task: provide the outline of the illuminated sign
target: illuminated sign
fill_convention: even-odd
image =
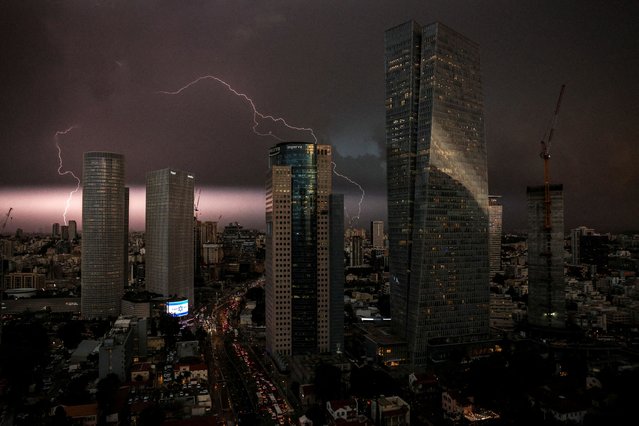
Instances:
[[[179,317],[188,315],[188,300],[177,301],[167,302],[166,307],[168,314],[175,317]]]

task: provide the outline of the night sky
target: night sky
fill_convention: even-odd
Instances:
[[[253,111],[249,103],[214,80],[204,80],[175,96],[156,93],[176,90],[204,74],[216,76],[251,97],[258,112],[284,118],[291,126],[312,128],[319,141],[335,146],[337,170],[363,185],[366,192],[359,226],[366,226],[370,219],[386,219],[385,188],[383,31],[412,18],[423,25],[438,20],[479,43],[481,51],[490,193],[503,195],[505,230],[525,229],[525,186],[543,184],[543,165],[539,143],[549,125],[561,84],[567,85],[551,149],[552,181],[564,184],[566,229],[585,224],[601,232],[639,229],[639,1],[369,1],[240,1],[167,1],[7,0],[0,2],[0,143],[0,214],[14,207],[7,229],[49,230],[52,222],[61,222],[67,195],[76,183],[70,174],[59,176],[55,132],[77,126],[57,139],[63,154],[63,168],[81,176],[82,153],[96,149],[125,154],[127,182],[132,188],[132,229],[143,229],[143,189],[145,172],[170,166],[194,173],[201,193],[200,209],[203,220],[240,221],[247,226],[264,228],[264,190],[268,150],[278,140],[253,134]],[[261,119],[257,130],[289,140],[313,141],[309,131],[293,131]],[[356,215],[359,189],[335,176],[335,191],[346,193],[349,215]],[[79,219],[82,198],[78,192],[71,200],[69,219]]]

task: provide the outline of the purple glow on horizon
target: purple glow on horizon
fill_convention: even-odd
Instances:
[[[5,214],[9,207],[13,208],[11,217],[3,233],[14,233],[17,228],[21,228],[26,232],[35,232],[50,233],[52,223],[59,222],[60,206],[64,204],[72,187],[39,188],[0,189],[0,198],[2,202],[0,213]],[[246,227],[261,230],[265,229],[265,193],[262,189],[213,188],[203,186],[199,205],[199,221],[218,221],[223,226],[231,222],[238,222]],[[144,231],[145,213],[145,186],[130,187],[129,214],[130,219],[129,230],[134,231]],[[367,227],[368,220],[386,220],[384,196],[368,196],[366,207],[366,218],[354,226]],[[82,225],[82,199],[80,190],[69,206],[68,219],[76,221],[80,230]],[[354,204],[351,208],[358,206],[354,199]]]

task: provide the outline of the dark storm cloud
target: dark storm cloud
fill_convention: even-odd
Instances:
[[[335,145],[337,169],[353,176],[371,195],[385,193],[383,30],[411,18],[423,23],[440,20],[481,44],[490,191],[504,196],[506,228],[525,226],[525,186],[542,182],[542,163],[538,156],[540,139],[548,125],[561,83],[568,84],[552,150],[552,179],[565,185],[567,227],[584,224],[602,229],[638,228],[639,194],[637,108],[639,57],[636,2],[546,1],[401,1],[397,2],[333,1],[46,1],[9,0],[0,4],[0,87],[3,91],[0,106],[0,186],[71,185],[70,176],[58,177],[54,132],[76,124],[80,127],[60,139],[66,168],[80,173],[82,153],[89,150],[111,150],[126,154],[128,182],[142,185],[146,171],[171,166],[195,172],[200,186],[263,188],[268,148],[278,141],[252,134],[253,114],[248,103],[213,81],[204,81],[176,96],[158,95],[156,91],[174,91],[201,75],[214,74],[253,98],[259,111],[284,118],[293,126],[313,128],[320,142]],[[288,139],[311,140],[309,132],[287,132],[281,127],[262,127]],[[336,177],[337,189],[348,193],[353,188]]]

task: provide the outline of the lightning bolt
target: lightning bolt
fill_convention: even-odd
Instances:
[[[231,92],[235,95],[242,98],[248,102],[253,112],[253,124],[252,129],[254,133],[260,136],[267,136],[275,138],[279,141],[284,142],[285,140],[275,135],[270,131],[267,133],[263,133],[258,130],[259,123],[258,118],[264,120],[269,120],[274,123],[280,123],[292,130],[307,132],[312,136],[314,143],[318,142],[317,138],[312,128],[299,127],[291,125],[283,118],[261,113],[257,108],[253,100],[247,95],[236,90],[227,82],[213,75],[204,75],[206,76],[201,76],[180,88],[174,91],[157,91],[156,94],[173,95],[178,95],[189,88],[204,80],[213,80],[223,85]]]
[[[73,196],[79,189],[81,181],[71,170],[62,171],[63,167],[62,153],[61,148],[58,141],[59,136],[68,134],[69,132],[78,127],[74,125],[63,131],[56,131],[54,137],[56,146],[58,153],[59,165],[57,171],[60,176],[68,175],[69,174],[76,180],[77,184],[75,189],[69,193],[67,198],[65,208],[63,214],[64,225],[67,225],[67,220],[66,216],[69,208],[71,200]]]
[[[261,136],[268,136],[282,142],[287,141],[270,132],[264,133],[259,131],[258,128],[260,123],[259,119],[264,120],[269,120],[275,124],[279,123],[292,130],[306,132],[310,134],[315,144],[317,144],[318,140],[312,128],[299,127],[289,124],[284,118],[262,113],[257,108],[254,102],[249,96],[234,89],[230,84],[216,76],[209,75],[199,77],[174,91],[157,91],[156,94],[171,95],[178,95],[193,86],[204,80],[213,80],[219,83],[228,89],[233,94],[244,99],[250,106],[253,112],[253,124],[252,129],[255,134]],[[361,195],[358,205],[358,214],[349,219],[350,224],[356,219],[359,220],[361,214],[362,204],[365,196],[365,192],[361,185],[350,178],[336,171],[336,163],[332,162],[334,174],[346,180],[359,188]]]
[[[343,175],[336,171],[337,166],[335,162],[332,162],[333,169],[333,173],[338,176],[346,180],[352,184],[358,187],[361,192],[361,196],[358,205],[358,210],[357,215],[349,218],[349,224],[353,225],[352,224],[354,220],[359,220],[361,215],[362,206],[365,196],[365,192],[362,186],[347,176]],[[347,217],[349,216],[346,210]]]

